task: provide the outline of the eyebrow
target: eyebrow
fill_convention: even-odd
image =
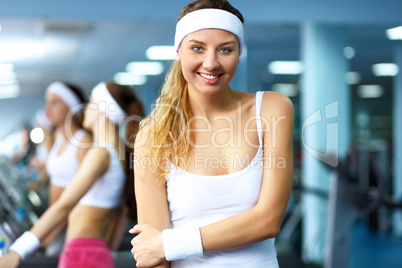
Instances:
[[[236,42],[234,41],[227,41],[229,42],[225,42],[218,45],[220,46],[224,46],[227,45],[232,44],[236,45]],[[187,42],[193,42],[198,44],[205,45],[205,43],[201,41],[194,39],[192,39]]]

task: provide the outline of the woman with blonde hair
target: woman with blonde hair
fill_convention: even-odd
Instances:
[[[134,130],[139,120],[135,116],[138,111],[138,101],[129,87],[119,85],[113,82],[101,82],[92,90],[90,102],[85,109],[84,127],[93,132],[93,143],[72,181],[54,204],[48,208],[31,230],[26,232],[11,245],[9,254],[0,258],[0,268],[8,268],[17,267],[19,263],[36,250],[41,242],[46,238],[47,234],[55,228],[64,220],[68,218],[66,244],[59,260],[58,268],[86,268],[90,267],[105,268],[114,268],[114,262],[108,245],[105,240],[113,218],[124,202],[132,197],[132,180],[128,180],[128,174],[133,172],[127,161],[127,153],[125,141],[121,140],[119,136],[119,128],[126,124],[129,129]],[[129,197],[124,194],[125,188],[130,188]]]
[[[130,232],[138,235],[132,239],[132,251],[138,267],[278,267],[274,239],[278,235],[291,191],[293,170],[292,153],[292,141],[294,118],[294,110],[291,101],[284,95],[272,92],[247,93],[233,90],[229,85],[235,74],[240,55],[244,49],[243,18],[240,12],[224,0],[197,0],[189,4],[182,10],[176,27],[175,44],[177,55],[151,115],[143,121],[135,145],[134,169],[138,216],[138,223]]]

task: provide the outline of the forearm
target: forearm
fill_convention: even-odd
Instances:
[[[10,252],[14,254],[9,255],[11,259],[15,259],[16,254],[19,256],[18,261],[23,260],[29,256],[37,250],[40,246],[41,241],[43,241],[46,236],[48,232],[50,232],[61,222],[66,218],[67,214],[60,209],[56,206],[51,206],[42,216],[36,224],[32,227],[30,231],[25,232],[17,239],[14,242],[10,247]]]
[[[0,257],[0,268],[14,268],[18,267],[21,261],[21,260],[20,256],[16,253],[12,251],[10,251],[7,255],[3,256]]]
[[[70,209],[58,206],[55,204],[50,206],[30,230],[41,242],[45,240],[49,233],[50,233],[66,221]]]
[[[200,228],[203,247],[204,252],[219,251],[242,247],[270,238],[276,237],[278,235],[281,222],[278,217],[268,214],[258,207],[254,207],[254,208],[241,213],[226,219]]]
[[[66,226],[67,222],[66,218],[65,220],[63,220],[61,224],[57,225],[52,231],[47,234],[45,238],[41,240],[41,247],[46,247],[51,244],[54,240],[61,232]]]
[[[31,232],[37,236],[41,241],[46,237],[48,233],[52,231],[66,220],[71,210],[77,205],[79,201],[88,191],[99,177],[105,173],[108,168],[109,152],[103,148],[97,148],[88,152],[87,156],[84,160],[84,164],[76,173],[72,181],[53,204],[46,210],[35,225],[31,228]]]
[[[56,227],[67,217],[68,213],[67,209],[63,209],[61,206],[53,205],[46,211],[30,230],[25,232],[17,239],[14,242],[10,247],[10,252],[18,254],[20,260],[23,260],[29,256],[37,250],[40,246],[41,241],[43,241],[49,232],[50,232]],[[9,258],[15,259],[15,257],[11,257]]]

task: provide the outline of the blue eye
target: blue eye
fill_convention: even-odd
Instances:
[[[195,46],[191,48],[196,52],[202,52],[202,48],[198,46]]]
[[[229,48],[222,48],[221,51],[223,53],[229,53],[233,51]]]

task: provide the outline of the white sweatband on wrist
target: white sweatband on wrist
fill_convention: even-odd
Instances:
[[[82,104],[82,103],[78,97],[75,93],[73,93],[71,89],[63,83],[61,82],[53,82],[53,83],[49,85],[46,91],[46,94],[52,93],[57,95],[58,96],[65,102],[67,106],[71,109],[76,106]],[[77,114],[81,114],[83,109],[79,109],[75,111]]]
[[[181,228],[170,229],[166,229],[162,231],[163,244],[165,255],[166,260],[170,261],[203,255],[203,249],[199,227],[179,227]]]
[[[22,261],[23,260],[34,252],[39,248],[40,244],[40,242],[38,238],[32,233],[28,231],[26,231],[10,246],[9,250],[16,252],[20,257]]]
[[[189,34],[200,30],[207,29],[217,29],[224,30],[230,32],[238,37],[240,45],[240,54],[242,53],[244,40],[244,33],[243,24],[239,18],[235,15],[230,12],[220,9],[201,9],[189,13],[183,17],[179,20],[176,26],[175,42],[174,47],[175,51],[177,51],[183,39]]]
[[[126,112],[122,109],[111,95],[108,90],[105,82],[101,82],[92,89],[91,95],[101,111],[106,115],[109,120],[118,126],[122,124],[125,120],[127,116]]]

